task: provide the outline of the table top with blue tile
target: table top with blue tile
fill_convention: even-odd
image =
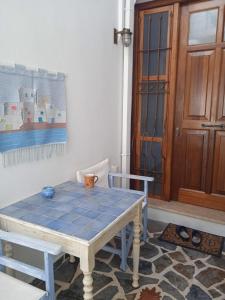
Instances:
[[[140,201],[141,195],[132,192],[100,187],[96,187],[89,189],[85,189],[82,184],[80,184],[69,181],[55,187],[55,196],[51,199],[44,198],[40,193],[13,204],[0,210],[0,214],[1,214],[50,229],[88,241],[95,237],[99,233],[133,205]]]

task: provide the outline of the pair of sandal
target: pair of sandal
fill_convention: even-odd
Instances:
[[[184,241],[188,241],[190,240],[190,236],[186,227],[182,226],[177,226],[176,228],[176,232],[180,238]],[[192,230],[192,234],[191,239],[193,245],[197,247],[201,244],[202,238],[201,234],[200,232],[196,230]]]

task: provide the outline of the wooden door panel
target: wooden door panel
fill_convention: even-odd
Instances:
[[[218,102],[217,117],[217,121],[225,121],[225,49],[222,49],[222,56],[221,60],[222,60],[221,66],[220,79],[219,96]]]
[[[208,149],[207,144],[208,146],[208,131],[192,130],[184,130],[182,136],[183,134],[183,144],[184,142],[183,151],[184,155],[183,159],[184,165],[184,173],[183,171],[184,176],[183,187],[185,188],[204,191],[205,187],[206,173],[207,153]]]
[[[213,192],[216,193],[221,194],[225,194],[225,132],[219,131],[217,131],[216,136],[215,148],[214,161],[214,167],[213,186]]]
[[[224,35],[225,13],[225,1],[213,0],[183,5],[181,11],[180,42],[179,49],[176,103],[174,150],[173,185],[173,197],[180,201],[217,209],[225,210],[225,40]],[[210,30],[202,30],[201,25],[205,23]]]
[[[215,51],[201,51],[199,52],[191,52],[187,53],[187,60],[186,75],[185,84],[184,107],[184,119],[205,120],[210,120],[210,113],[212,94],[212,88],[214,67],[215,57]]]
[[[213,194],[207,194],[201,191],[199,191],[188,189],[180,188],[178,198],[180,202],[188,203],[210,208],[217,209],[225,211],[225,200],[223,195]]]

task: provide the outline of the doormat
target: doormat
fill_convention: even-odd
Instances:
[[[194,229],[188,228],[186,227],[188,233],[190,237],[188,241],[183,241],[176,232],[177,225],[171,223],[170,222],[159,238],[159,240],[168,242],[174,244],[178,246],[184,247],[202,252],[211,255],[220,256],[222,252],[224,241],[224,237],[219,236],[212,234],[200,231],[199,231],[201,235],[202,239],[200,245],[196,246],[192,244],[192,230]]]
[[[161,298],[160,292],[156,292],[155,286],[154,288],[150,290],[149,288],[144,288],[146,289],[142,290],[139,300],[160,300]]]

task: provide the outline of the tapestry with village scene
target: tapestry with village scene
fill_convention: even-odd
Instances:
[[[34,70],[29,70],[25,67],[20,65],[15,65],[15,67],[4,66],[0,66],[0,151],[4,157],[3,161],[4,165],[15,164],[22,161],[37,160],[47,157],[51,157],[54,152],[59,153],[63,151],[65,143],[67,139],[66,124],[66,107],[65,84],[65,76],[61,73],[50,73],[42,69]]]

